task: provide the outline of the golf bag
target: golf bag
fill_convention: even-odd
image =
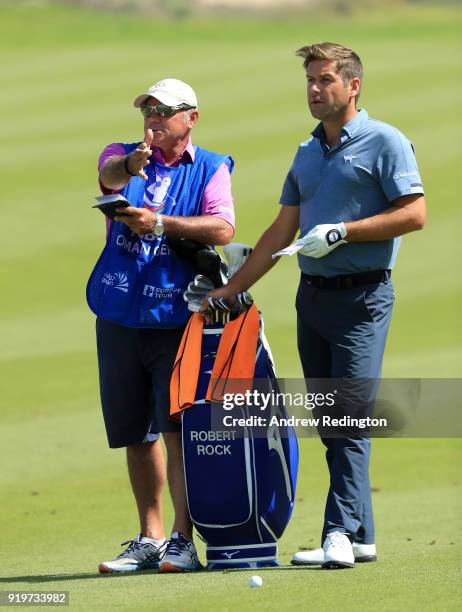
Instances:
[[[215,358],[223,331],[223,325],[213,324],[203,327],[200,370],[195,400],[192,406],[182,412],[182,434],[185,478],[190,516],[199,535],[207,544],[207,569],[221,569],[229,567],[261,567],[278,565],[277,543],[289,521],[293,509],[298,465],[298,445],[293,427],[268,424],[273,415],[278,418],[288,416],[283,405],[277,402],[264,413],[268,425],[262,428],[246,427],[244,436],[238,436],[229,428],[212,426],[212,412],[218,405],[205,399]],[[270,349],[265,339],[262,319],[260,315],[260,329],[256,348],[254,382],[258,380],[259,390],[262,382],[267,391],[278,392]],[[247,405],[231,411],[232,416],[246,418],[250,413]]]

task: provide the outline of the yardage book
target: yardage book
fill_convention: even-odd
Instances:
[[[91,208],[98,208],[104,214],[111,219],[114,219],[115,216],[130,216],[125,213],[116,213],[116,209],[130,206],[130,204],[126,198],[119,194],[112,194],[111,195],[97,196],[95,199],[99,202]]]

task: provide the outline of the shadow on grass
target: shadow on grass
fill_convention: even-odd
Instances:
[[[0,584],[29,583],[43,583],[82,580],[93,580],[140,577],[150,575],[155,575],[168,576],[172,574],[160,574],[155,570],[146,570],[144,571],[139,571],[120,573],[109,573],[105,574],[93,573],[64,574],[34,575],[0,577]],[[212,571],[207,573],[214,574],[233,572],[246,572],[287,571],[309,571],[323,570],[320,566],[304,566],[282,565],[277,567],[255,568],[228,568],[221,571]],[[201,570],[200,575],[206,572]]]
[[[278,565],[280,566],[275,566],[255,568],[227,568],[222,570],[222,573],[237,572],[249,572],[256,573],[254,572],[281,571],[288,571],[286,570],[295,571],[311,571],[324,570],[320,565]],[[209,573],[220,573],[215,571]]]
[[[95,580],[119,578],[124,577],[122,578],[145,576],[150,574],[157,575],[157,571],[147,570],[146,571],[119,573],[109,573],[105,574],[93,573],[63,574],[39,575],[14,576],[6,577],[0,577],[0,584],[28,583],[39,583],[81,580]]]

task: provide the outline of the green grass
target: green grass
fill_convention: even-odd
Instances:
[[[96,563],[115,554],[118,542],[136,533],[136,521],[122,451],[108,451],[99,407],[93,322],[84,300],[85,282],[104,241],[104,221],[89,205],[97,193],[96,160],[101,149],[112,140],[131,141],[141,136],[141,120],[130,103],[143,87],[168,74],[192,82],[200,97],[201,119],[193,137],[200,145],[232,154],[236,162],[233,184],[238,222],[236,240],[253,243],[275,215],[282,182],[297,147],[315,125],[306,110],[303,73],[294,50],[312,40],[337,40],[356,48],[366,64],[366,78],[361,103],[371,115],[397,125],[415,144],[426,188],[429,218],[425,231],[405,237],[394,277],[397,299],[385,360],[384,375],[403,377],[460,377],[462,369],[460,206],[457,179],[461,168],[460,69],[462,9],[427,5],[344,20],[320,15],[278,22],[234,19],[167,22],[66,8],[21,7],[2,2],[0,16],[2,145],[0,154],[3,182],[2,214],[0,360],[2,443],[0,589],[69,589],[74,609],[165,609],[192,610],[301,609],[460,610],[461,513],[460,440],[377,440],[372,468],[380,563],[342,572],[289,570],[262,572],[265,588],[248,591],[245,572],[211,575],[96,577]],[[298,277],[295,260],[285,260],[257,284],[253,293],[263,312],[280,376],[295,377],[301,374],[295,347],[294,296]],[[302,439],[299,487],[294,517],[280,543],[281,559],[286,565],[297,546],[316,547],[327,482],[320,442]],[[166,525],[172,518],[166,495]]]
[[[377,442],[372,472],[380,564],[356,567],[352,572],[321,572],[314,570],[259,571],[264,580],[264,588],[257,592],[247,590],[247,572],[218,573],[213,575],[159,576],[149,572],[136,576],[98,577],[94,568],[100,558],[113,556],[117,544],[134,530],[134,510],[123,465],[123,453],[106,451],[100,425],[89,411],[82,414],[38,415],[22,427],[21,455],[15,455],[17,423],[4,427],[4,447],[12,459],[7,460],[3,511],[9,525],[2,543],[2,555],[8,562],[7,578],[0,578],[1,589],[30,590],[70,590],[73,608],[99,610],[110,606],[123,609],[152,609],[154,599],[159,610],[167,610],[171,605],[181,610],[293,609],[308,602],[317,609],[326,610],[341,604],[344,610],[370,609],[399,610],[457,610],[460,596],[461,513],[460,444],[454,441],[407,441],[389,440]],[[295,549],[316,546],[326,482],[320,443],[316,440],[302,440],[301,477],[293,519],[280,544],[280,559],[286,565]],[[171,513],[166,506],[167,521]]]

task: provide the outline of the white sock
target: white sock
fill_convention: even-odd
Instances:
[[[141,536],[139,541],[143,544],[146,543],[155,544],[153,545],[158,545],[162,544],[165,540],[165,538],[158,539],[150,538],[145,536]]]

